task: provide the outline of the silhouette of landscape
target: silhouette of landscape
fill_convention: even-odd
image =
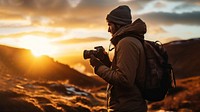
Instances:
[[[0,45],[0,86],[1,84],[0,93],[0,111],[3,112],[106,112],[106,93],[105,95],[106,87],[106,83],[98,78],[90,77],[84,74],[79,72],[67,65],[56,61],[52,58],[47,56],[35,57],[32,54],[29,50],[25,49],[9,47],[9,46]],[[191,112],[196,112],[200,111],[200,91],[199,87],[200,85],[200,59],[199,61],[200,54],[198,51],[200,48],[200,38],[194,39],[174,41],[164,44],[164,48],[165,47],[169,55],[169,60],[173,67],[176,79],[177,79],[177,87],[169,92],[168,96],[163,101],[159,102],[149,102],[148,106],[150,111],[162,110],[171,111]]]

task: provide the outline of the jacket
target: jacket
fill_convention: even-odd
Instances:
[[[144,50],[142,44],[139,39],[135,38],[136,36],[142,38],[144,38],[144,34],[146,33],[146,26],[144,22],[140,19],[135,20],[132,24],[125,26],[121,28],[115,33],[111,39],[112,44],[115,46],[115,50],[114,57],[113,59],[111,68],[106,67],[108,66],[103,65],[98,68],[95,72],[108,83],[107,92],[107,103],[108,111],[111,112],[146,112],[147,110],[147,105],[145,101],[142,96],[140,91],[136,84],[136,82],[142,82],[145,77],[145,55]]]

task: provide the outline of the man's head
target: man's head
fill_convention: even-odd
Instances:
[[[120,5],[122,6],[119,6],[111,11],[107,16],[106,19],[108,23],[109,29],[108,27],[108,32],[110,32],[112,34],[116,33],[116,31],[121,27],[119,26],[124,26],[132,23],[131,11],[129,7],[125,5]]]

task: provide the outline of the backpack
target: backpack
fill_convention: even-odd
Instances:
[[[144,84],[140,84],[136,82],[136,84],[140,90],[145,100],[147,100],[151,102],[163,100],[170,89],[174,88],[176,85],[175,79],[173,71],[171,64],[168,63],[168,55],[162,44],[159,44],[159,41],[154,41],[156,42],[140,39],[142,38],[135,36],[139,39],[143,46],[146,57],[146,66],[145,75]]]

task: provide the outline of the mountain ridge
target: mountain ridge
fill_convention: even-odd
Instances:
[[[172,65],[176,78],[185,78],[193,76],[199,76],[200,74],[199,68],[200,64],[200,58],[199,60],[200,54],[200,52],[197,51],[200,50],[200,38],[194,38],[192,39],[184,40],[174,41],[167,43],[163,45],[165,49],[166,49],[169,56],[169,61]]]
[[[95,78],[89,77],[77,71],[69,66],[70,65],[59,63],[61,62],[56,61],[52,58],[47,56],[42,56],[38,58],[34,57],[31,52],[31,51],[26,49],[20,48],[16,48],[3,45],[0,45],[0,64],[1,74],[11,74],[23,76],[30,78],[36,79],[55,80],[67,80],[72,84],[82,87],[101,86],[105,84],[105,82],[101,82],[103,81],[98,79],[100,78]],[[169,56],[169,61],[172,65],[176,78],[185,78],[193,76],[197,76],[200,75],[199,67],[200,65],[200,59],[199,61],[200,53],[196,51],[200,48],[200,38],[194,38],[196,39],[181,40],[173,41],[162,45],[166,48]]]
[[[89,77],[79,72],[74,69],[69,67],[69,65],[66,65],[56,61],[55,62],[53,58],[46,56],[37,57],[37,58],[32,55],[31,51],[27,50],[28,49],[15,48],[3,45],[0,45],[0,65],[1,73],[4,74],[12,74],[26,77],[28,78],[46,80],[67,80],[72,84],[82,87],[86,87],[99,86],[103,85],[104,83],[95,79],[91,77]]]

